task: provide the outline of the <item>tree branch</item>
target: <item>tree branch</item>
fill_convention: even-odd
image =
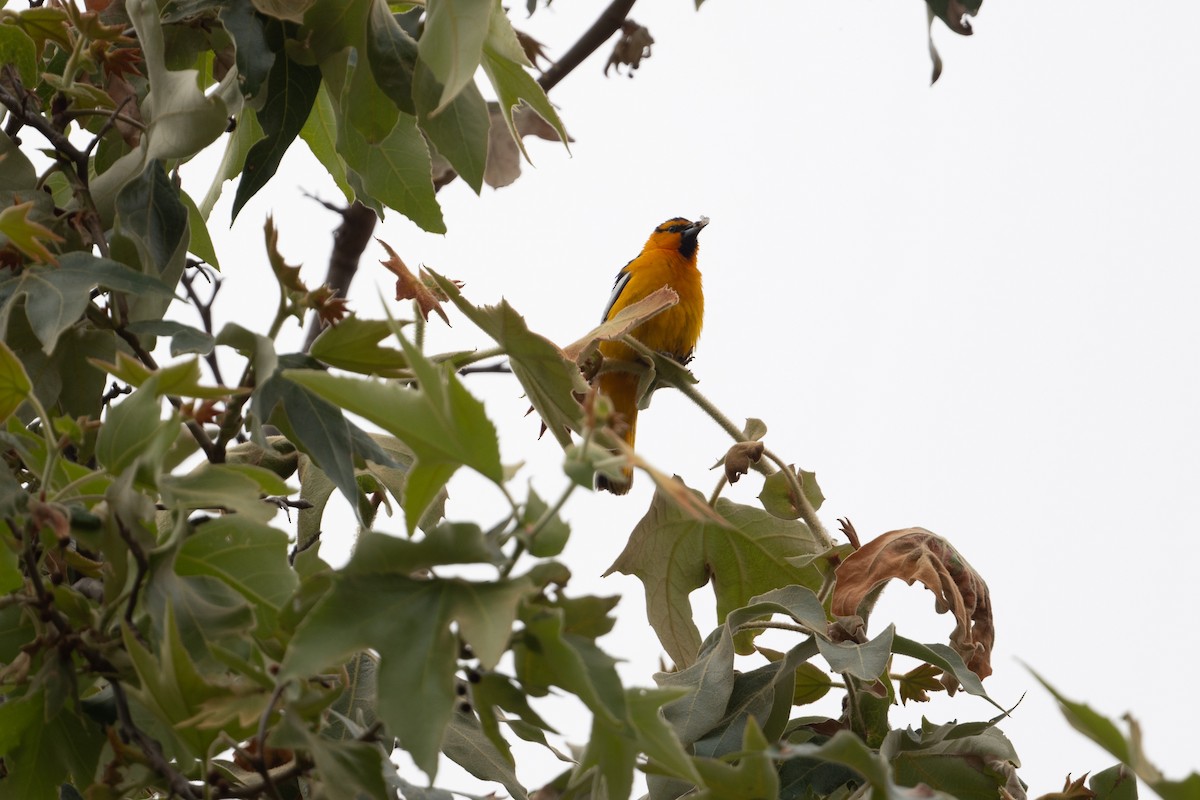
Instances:
[[[357,271],[360,259],[375,229],[377,218],[375,211],[357,201],[344,209],[322,201],[326,207],[339,213],[342,217],[342,222],[335,232],[325,283],[333,289],[338,296],[346,297],[352,281]],[[314,315],[308,330],[303,349],[306,353],[321,330],[320,318]]]
[[[545,71],[538,80],[539,85],[548,92],[620,29],[623,23],[628,16],[636,0],[614,0],[573,46],[558,60]]]

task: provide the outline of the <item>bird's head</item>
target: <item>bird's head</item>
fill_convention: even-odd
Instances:
[[[697,241],[699,233],[709,222],[708,218],[703,216],[694,222],[682,217],[678,217],[667,220],[658,226],[651,235],[644,247],[644,251],[661,249],[670,250],[676,250],[689,259],[695,256],[698,245]]]

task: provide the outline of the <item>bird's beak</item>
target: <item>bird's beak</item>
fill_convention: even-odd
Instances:
[[[709,224],[710,219],[706,216],[702,216],[693,223],[691,227],[698,232],[702,229]]]

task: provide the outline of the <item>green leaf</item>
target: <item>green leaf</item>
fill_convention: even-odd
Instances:
[[[422,514],[455,470],[462,465],[470,467],[498,484],[503,478],[496,433],[480,402],[471,396],[453,373],[430,362],[401,336],[404,352],[419,383],[419,389],[407,389],[396,385],[331,375],[322,372],[290,370],[283,373],[286,378],[310,389],[327,400],[380,426],[409,446],[418,458],[408,476],[404,507],[410,535]]]
[[[891,764],[893,781],[906,786],[914,786],[921,783],[952,795],[959,800],[994,800],[1002,788],[1019,792],[1022,787],[1016,779],[1015,767],[1019,762],[1013,746],[998,729],[987,723],[959,725],[952,723],[936,726],[926,721],[919,732],[911,730],[892,730],[887,736],[880,752]],[[1001,768],[1003,764],[1011,765],[1008,770]]]
[[[36,87],[40,79],[38,67],[37,49],[32,38],[16,25],[3,23],[0,27],[0,63],[13,66],[25,88],[31,90]]]
[[[764,482],[763,488],[758,497],[767,511],[773,515],[782,519],[797,519],[800,515],[798,505],[793,497],[786,474],[781,470],[767,476]],[[815,473],[809,471],[799,470],[798,477],[803,491],[814,511],[819,509],[825,499],[816,480]]]
[[[655,674],[655,680],[661,688],[690,689],[689,695],[666,705],[663,710],[664,715],[674,728],[683,745],[689,745],[697,741],[721,722],[734,687],[734,657],[733,638],[725,625],[710,636],[694,662],[684,670]]]
[[[506,15],[498,11],[492,15],[491,24],[481,64],[495,91],[501,111],[510,132],[521,151],[528,158],[521,136],[513,119],[513,110],[523,101],[554,128],[565,145],[569,141],[563,123],[541,87],[525,69],[529,63]]]
[[[232,206],[232,220],[236,218],[243,205],[252,197],[274,176],[285,153],[299,134],[312,110],[322,78],[320,67],[313,65],[304,65],[290,59],[282,49],[282,25],[275,24],[271,35],[276,53],[267,81],[267,95],[265,104],[258,110],[257,117],[265,135],[249,150]]]
[[[1130,716],[1125,717],[1132,731],[1128,738],[1123,735],[1114,723],[1085,704],[1067,699],[1036,672],[1030,669],[1035,678],[1054,696],[1068,722],[1076,729],[1128,766],[1164,800],[1196,800],[1200,795],[1200,773],[1193,772],[1182,781],[1165,780],[1160,772],[1149,760],[1141,750],[1141,733],[1136,721]]]
[[[354,451],[351,427],[340,408],[303,385],[288,379],[285,375],[275,374],[258,388],[256,400],[260,416],[272,420],[333,482],[352,505],[357,509],[361,490],[356,481],[353,460]]]
[[[565,616],[562,609],[532,605],[521,612],[525,627],[523,633],[513,644],[513,653],[518,679],[530,690],[534,688],[543,693],[549,686],[559,686],[580,698],[596,716],[605,716],[610,725],[621,725],[626,713],[624,693],[615,669],[615,661],[597,647],[592,639],[564,631]]]
[[[145,275],[122,264],[77,250],[61,256],[58,267],[38,267],[26,269],[19,275],[0,282],[0,330],[7,328],[9,315],[18,298],[25,296],[25,312],[45,353],[52,354],[59,335],[68,327],[74,325],[84,313],[89,301],[89,293],[98,286],[131,294],[150,293],[169,297],[172,291],[156,277]]]
[[[828,673],[810,662],[805,662],[797,668],[792,700],[792,704],[797,706],[810,704],[819,700],[827,694],[833,686],[832,681]]]
[[[30,160],[6,132],[0,131],[0,192],[25,192],[36,188],[38,181],[37,172]],[[63,11],[55,9],[56,13],[61,15]],[[22,17],[31,12],[27,10]]]
[[[189,325],[170,320],[144,321],[132,323],[128,327],[129,332],[141,335],[170,337],[170,353],[174,357],[186,354],[195,354],[206,355],[212,352],[216,338],[204,331]],[[194,388],[200,388],[198,382]]]
[[[431,233],[444,233],[446,229],[432,183],[430,154],[424,138],[418,130],[415,117],[401,113],[394,127],[382,141],[372,144],[353,126],[339,119],[338,151],[347,166],[347,181],[360,201],[381,213],[385,206],[401,213]]]
[[[1138,792],[1136,777],[1132,773],[1125,765],[1119,763],[1093,775],[1088,782],[1088,786],[1096,795],[1095,800],[1137,800]]]
[[[880,634],[864,644],[831,642],[821,637],[817,637],[817,644],[821,654],[835,672],[846,673],[864,681],[874,681],[885,672],[891,654],[893,641],[895,634],[895,627],[892,623]]]
[[[705,788],[691,796],[708,800],[755,800],[778,797],[779,781],[775,766],[766,751],[767,743],[757,725],[751,722],[746,726],[741,748],[742,754],[735,766],[711,759],[696,759],[696,766],[702,777]]]
[[[575,789],[582,784],[591,783],[587,797],[628,798],[632,796],[633,778],[639,752],[638,744],[623,728],[601,714],[595,714],[588,742],[571,783],[571,788]]]
[[[269,75],[276,59],[278,47],[269,46],[266,30],[267,26],[282,27],[280,23],[268,20],[256,13],[253,5],[248,2],[220,4],[219,20],[235,42],[235,58],[242,94],[248,101],[255,101],[264,83],[269,82]]]
[[[438,153],[447,160],[455,170],[477,194],[481,191],[487,162],[491,118],[487,104],[474,81],[467,84],[440,113],[432,117],[430,113],[440,100],[443,89],[422,61],[417,67],[414,91],[417,117],[421,130],[426,133]]]
[[[988,696],[979,677],[967,667],[961,656],[949,646],[940,643],[926,644],[919,643],[901,636],[896,636],[891,647],[895,654],[907,656],[936,666],[953,675],[967,693],[987,699],[1001,711],[1006,711]]]
[[[498,782],[504,786],[514,800],[525,800],[528,794],[516,775],[512,765],[485,734],[476,720],[471,716],[460,713],[454,713],[446,730],[443,751],[448,757],[472,775],[481,780]],[[411,796],[406,790],[405,797]]]
[[[163,504],[169,509],[192,510],[220,510],[261,523],[269,521],[278,509],[262,500],[263,494],[281,496],[289,493],[287,485],[269,470],[249,465],[216,464],[204,462],[185,475],[164,475],[159,483]]]
[[[402,111],[408,114],[417,114],[413,99],[413,75],[418,55],[418,44],[398,23],[385,3],[372,3],[367,25],[366,50],[371,73],[380,90]]]
[[[702,780],[675,731],[667,722],[659,709],[666,703],[679,699],[684,693],[680,690],[661,689],[626,689],[626,702],[629,713],[629,719],[635,731],[640,751],[646,754],[654,768],[672,776],[698,785]]]
[[[200,88],[198,71],[194,69],[171,71],[166,66],[165,42],[157,5],[153,0],[126,0],[125,9],[135,29],[143,58],[142,68],[149,81],[149,93],[138,106],[146,127],[139,147],[122,157],[107,170],[94,178],[90,184],[90,193],[105,224],[111,222],[114,200],[123,186],[143,173],[147,163],[157,159],[187,158],[199,152],[225,133],[229,118],[241,110],[242,96],[237,83],[238,72],[233,70],[214,88],[206,92]]]
[[[47,248],[46,243],[62,243],[64,239],[42,224],[29,218],[30,212],[35,209],[35,202],[27,201],[22,203],[11,205],[0,211],[0,245],[10,244],[32,261],[47,264],[56,264],[57,260],[54,254]],[[11,30],[11,26],[0,25],[0,31]]]
[[[21,362],[5,342],[0,339],[0,423],[6,420],[22,405],[32,392],[32,383]]]
[[[215,205],[221,194],[224,183],[237,177],[241,172],[251,148],[265,135],[259,123],[254,109],[246,107],[236,119],[237,124],[233,132],[227,139],[221,162],[216,169],[211,182],[198,207],[203,220],[208,220]]]
[[[420,60],[427,65],[443,90],[433,114],[435,115],[448,106],[455,96],[471,82],[482,58],[484,43],[488,36],[493,15],[505,16],[496,0],[430,0],[427,6],[425,27],[418,44]]]
[[[505,556],[493,539],[488,539],[477,525],[466,523],[442,523],[418,541],[406,540],[380,533],[368,532],[361,536],[349,561],[343,570],[346,575],[366,575],[386,573],[410,574],[442,565],[483,563],[498,566],[504,563]]]
[[[467,318],[496,341],[506,352],[512,369],[534,408],[563,448],[572,444],[571,432],[581,430],[583,411],[576,394],[586,393],[587,386],[576,363],[569,358],[551,341],[529,330],[524,318],[504,300],[497,306],[475,306],[467,301],[452,281],[430,271],[438,285]]]
[[[198,670],[175,623],[173,610],[169,604],[163,630],[164,638],[156,654],[147,649],[127,626],[122,629],[125,647],[140,682],[139,687],[129,691],[130,700],[157,722],[151,729],[163,744],[168,756],[176,758],[186,772],[223,733],[219,728],[186,724],[200,708],[211,702],[226,699],[230,689],[207,681]],[[249,725],[232,728],[229,733],[240,738],[249,732]]]
[[[570,535],[570,528],[557,513],[550,514],[549,506],[536,494],[531,485],[526,502],[522,510],[521,522],[523,529],[517,530],[532,556],[539,558],[547,558],[560,555]],[[525,534],[536,527],[536,532],[532,534]]]
[[[190,239],[187,249],[204,262],[219,271],[220,265],[211,237],[208,230],[206,220],[192,198],[185,192],[179,191],[179,198],[187,210]]]
[[[127,184],[118,195],[116,203],[119,229],[122,233],[135,239],[144,257],[143,272],[154,275],[167,275],[169,263],[177,257],[181,244],[185,244],[188,230],[188,211],[179,198],[179,192],[168,177],[161,161],[152,160],[139,178]],[[175,284],[168,277],[164,279],[170,287]]]
[[[173,444],[178,433],[180,424],[178,414],[173,411],[165,420],[160,417],[161,402],[157,392],[157,378],[151,378],[148,382],[110,409],[104,425],[101,429],[96,442],[96,457],[112,474],[119,474],[136,464],[147,473],[138,477],[143,481],[153,483],[166,454]]]
[[[179,197],[180,193],[166,173],[161,160],[151,160],[142,174],[129,182],[122,188],[116,199],[117,220],[112,252],[113,257],[132,265],[140,265],[142,273],[160,278],[165,286],[173,288],[178,284],[186,264],[186,254],[190,239],[188,232],[188,210]],[[159,320],[174,298],[155,294],[130,296],[127,300],[130,320]],[[131,245],[134,253],[125,252]]]
[[[7,773],[2,784],[5,797],[22,798],[58,798],[60,784],[91,785],[106,740],[102,729],[95,723],[81,719],[63,705],[56,711],[47,711],[48,704],[44,690],[37,690],[18,700],[10,699],[0,706],[0,749],[4,754]]]
[[[351,654],[370,648],[381,654],[378,675],[380,717],[431,779],[436,772],[438,752],[456,701],[455,678],[459,645],[450,625],[456,625],[463,640],[470,644],[485,670],[495,666],[506,645],[521,600],[539,591],[551,576],[540,572],[489,583],[472,583],[459,579],[414,579],[403,569],[364,574],[353,571],[339,573],[330,592],[303,620],[291,642],[280,672],[284,678],[307,676],[346,660]]]
[[[248,600],[265,627],[273,627],[277,614],[290,599],[298,587],[298,578],[288,562],[288,538],[285,533],[237,514],[232,514],[207,522],[185,541],[176,558],[175,569],[180,576],[205,575],[221,580]]]
[[[400,377],[407,369],[408,363],[402,352],[393,348],[380,346],[383,339],[392,337],[392,327],[388,322],[381,320],[365,320],[350,316],[333,326],[325,328],[314,341],[309,351],[314,358],[332,367],[365,375],[378,375],[382,377]]]
[[[648,511],[632,532],[628,544],[606,574],[616,571],[637,576],[644,584],[649,619],[670,658],[681,668],[694,663],[701,639],[692,617],[688,594],[712,580],[716,597],[718,620],[723,620],[730,611],[748,604],[751,598],[778,587],[797,585],[818,589],[823,581],[821,570],[815,565],[795,566],[793,559],[823,551],[821,543],[802,522],[778,520],[761,509],[737,504],[720,498],[715,510],[729,525],[694,519],[658,491]],[[739,637],[739,652],[752,652],[751,637]]]
[[[341,693],[329,709],[357,725],[370,726],[377,721],[378,689],[377,673],[378,669],[378,658],[370,653],[364,652],[353,656],[345,666],[346,679]],[[322,732],[326,737],[337,739],[350,739],[355,737],[352,727],[335,717]]]
[[[322,83],[308,118],[301,130],[300,135],[318,161],[324,166],[348,203],[353,200],[353,192],[347,180],[345,163],[338,153],[336,144],[338,127],[337,116],[326,85]]]

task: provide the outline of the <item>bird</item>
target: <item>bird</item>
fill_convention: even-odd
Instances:
[[[682,217],[674,217],[657,226],[646,242],[640,254],[618,272],[610,298],[602,316],[602,323],[610,320],[624,308],[641,300],[662,287],[671,287],[679,297],[679,302],[630,330],[630,335],[651,350],[665,355],[685,364],[691,359],[702,329],[704,304],[701,274],[697,268],[698,236],[710,220],[703,216],[694,222]],[[639,375],[626,369],[601,370],[596,380],[599,393],[608,397],[623,428],[621,437],[632,448],[636,435]],[[598,347],[605,361],[637,361],[640,354],[622,341],[602,341]],[[595,487],[619,495],[627,493],[632,485],[632,467],[622,467],[620,480],[598,473]]]

